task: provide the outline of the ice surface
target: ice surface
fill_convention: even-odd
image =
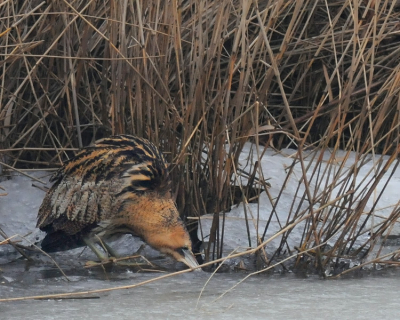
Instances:
[[[205,285],[211,274],[193,272],[154,282],[135,288],[96,294],[94,299],[46,300],[33,300],[18,302],[0,302],[0,319],[89,319],[180,319],[241,319],[245,318],[254,319],[396,319],[398,314],[398,290],[400,279],[397,275],[374,276],[360,279],[349,279],[334,281],[314,281],[315,279],[300,279],[293,276],[281,277],[276,273],[271,276],[254,276],[233,288],[245,276],[241,273],[217,274]],[[10,245],[0,245],[0,299],[44,294],[85,291],[134,284],[157,277],[158,274],[135,273],[120,267],[107,271],[100,269],[85,269],[81,266],[89,258],[93,258],[93,254],[88,250],[78,249],[56,254],[55,258],[69,278],[68,283],[53,263],[39,254],[35,254],[33,263],[19,258]],[[24,244],[40,241],[44,234],[35,229],[37,213],[45,193],[31,184],[41,185],[24,176],[16,175],[12,179],[0,182],[8,196],[0,196],[0,227],[8,236],[27,235],[27,240],[17,237]],[[269,179],[271,196],[275,198],[282,186],[292,159],[293,150],[283,150],[280,155],[268,150],[261,160],[264,177]],[[280,230],[285,223],[294,198],[297,205],[300,200],[294,196],[302,173],[300,166],[296,165],[277,207],[277,216],[273,218],[266,239]],[[243,203],[226,214],[225,245],[227,254],[230,249],[249,246],[245,229]],[[256,245],[256,231],[262,233],[272,208],[269,198],[263,193],[258,203],[247,204],[247,214],[255,220],[249,220],[252,246]],[[387,217],[399,200],[400,174],[398,169],[391,179],[375,210],[377,223],[379,216]],[[141,242],[130,237],[125,237],[112,246],[123,252],[131,253],[139,248]],[[373,158],[370,162],[362,167],[355,181],[360,185],[363,178],[367,177],[363,184],[373,177]],[[207,238],[211,223],[211,216],[203,216],[199,233]],[[299,225],[290,235],[290,246],[299,245],[303,225]],[[240,160],[243,171],[248,169],[247,155],[253,150],[250,144],[246,144]],[[376,192],[369,200],[365,211],[369,210],[384,184],[385,179],[390,173],[390,169],[382,182],[378,184]],[[344,168],[350,168],[356,157],[356,153],[350,153]],[[30,173],[44,181],[48,181],[48,172]],[[158,256],[157,252],[147,247],[145,256]],[[267,251],[279,245],[277,240],[267,244]],[[339,151],[336,156],[339,165],[346,154]],[[311,180],[310,186],[313,191],[316,187],[315,180]],[[391,234],[400,233],[396,225]],[[242,183],[246,185],[246,179],[241,177]],[[259,226],[255,227],[257,214]],[[326,152],[324,160],[331,156]],[[305,165],[309,161],[305,153]],[[318,203],[313,207],[318,210]],[[200,291],[206,286],[201,296]],[[252,162],[256,159],[253,153]],[[300,185],[302,192],[305,186]]]
[[[352,319],[396,319],[398,315],[398,289],[400,282],[398,275],[387,275],[383,277],[371,276],[367,278],[318,281],[314,278],[297,278],[293,276],[254,276],[239,284],[244,274],[215,274],[205,286],[211,275],[203,272],[185,274],[154,282],[131,289],[106,292],[92,295],[96,299],[50,299],[0,303],[1,320],[24,319],[38,320],[99,319],[270,319]],[[111,280],[81,279],[68,283],[48,279],[25,285],[0,285],[1,292],[0,298],[27,296],[55,293],[84,291],[136,284],[157,277],[153,274],[123,274],[125,280]]]
[[[20,236],[27,236],[28,241],[36,242],[42,237],[41,232],[36,228],[36,215],[46,192],[35,186],[46,186],[25,176],[14,174],[10,180],[1,181],[0,185],[6,190],[2,191],[8,195],[0,197],[0,227],[9,237],[18,235],[18,240],[23,240]],[[46,183],[47,183],[51,174],[47,172],[32,172],[30,175]],[[0,246],[0,252],[6,250],[13,250],[11,246],[3,246]],[[24,244],[28,244],[26,241]]]
[[[8,196],[0,196],[0,227],[9,236],[17,235],[26,236],[27,241],[18,237],[23,244],[36,243],[42,239],[44,234],[35,228],[37,212],[44,196],[45,192],[34,186],[42,184],[24,176],[15,175],[12,179],[0,182]],[[226,214],[224,237],[225,251],[227,255],[233,249],[243,250],[250,246],[255,247],[257,243],[257,234],[262,235],[272,210],[271,202],[264,191],[257,203],[233,206],[231,211]],[[280,200],[276,208],[276,215],[272,219],[264,239],[268,239],[285,226],[292,206],[297,207],[300,203],[300,198],[305,189],[303,183],[298,184],[302,176],[302,168],[297,162],[284,189]],[[269,148],[261,159],[261,166],[263,174],[270,184],[269,192],[272,198],[276,198],[283,185],[289,168],[293,163],[293,156],[296,150],[284,149],[278,154]],[[396,170],[374,211],[377,216],[373,221],[378,224],[380,217],[387,217],[399,200],[398,193],[400,189],[400,170]],[[353,152],[338,151],[334,156],[337,164],[330,173],[322,178],[329,182],[338,171],[341,164],[347,158],[342,171],[342,175],[352,167],[357,155]],[[257,159],[257,154],[255,146],[247,142],[239,159],[240,170],[251,171],[251,166]],[[373,178],[374,158],[368,155],[369,160],[360,169],[354,184],[359,187],[365,185]],[[140,246],[142,242],[127,235],[112,246],[118,249],[120,253],[127,254],[135,252]],[[304,166],[310,165],[307,176],[311,191],[316,193],[321,192],[316,185],[316,178],[311,179],[312,168],[316,166],[316,162],[311,159],[311,154],[304,153]],[[212,221],[212,215],[201,216],[201,226],[198,233],[200,239],[207,241]],[[298,224],[290,234],[288,241],[289,247],[299,246],[305,222]],[[378,185],[375,192],[368,201],[365,213],[371,208],[390,173],[389,169],[385,176]],[[48,183],[50,174],[45,172],[35,172],[29,174]],[[267,252],[276,249],[280,242],[280,237],[267,244]],[[0,250],[0,262],[5,260],[1,258],[1,253],[15,251],[10,245],[1,245]],[[324,160],[321,171],[325,168],[327,161],[331,156],[331,152],[327,149],[323,155]],[[247,210],[251,245],[247,236],[244,206]],[[147,246],[145,255],[156,256],[157,252]],[[396,225],[391,234],[400,234],[400,229]],[[308,205],[306,201],[300,206],[301,210],[306,210]],[[240,176],[240,181],[244,186],[247,182],[246,178]],[[363,241],[369,237],[367,232],[358,240]],[[318,210],[318,204],[314,204],[313,208]],[[319,188],[323,188],[326,184],[322,183]],[[295,196],[298,187],[301,191]],[[336,190],[331,194],[334,198]],[[380,158],[376,155],[375,162]],[[368,223],[365,228],[371,228]],[[84,254],[90,254],[87,249]]]
[[[267,195],[262,192],[258,203],[242,204],[232,207],[230,212],[225,213],[224,240],[225,252],[242,251],[249,247],[255,247],[257,243],[257,235],[262,236],[266,225],[272,211],[272,205]],[[285,186],[280,200],[276,208],[276,215],[272,219],[264,239],[268,239],[286,225],[288,216],[292,206],[296,209],[299,205],[301,210],[307,209],[308,205],[307,200],[300,205],[300,198],[305,191],[304,183],[299,181],[303,175],[301,166],[298,162],[294,167],[293,172]],[[261,166],[264,177],[271,185],[269,192],[273,199],[277,197],[284,184],[289,168],[293,163],[293,156],[297,151],[289,149],[283,149],[279,154],[269,148],[261,159]],[[317,194],[321,192],[323,188],[331,182],[335,174],[339,172],[340,165],[345,162],[340,175],[348,174],[356,160],[357,154],[353,152],[338,151],[334,156],[336,163],[331,171],[323,176],[323,183],[318,188],[316,184],[316,176],[312,177],[312,172],[316,165],[316,161],[311,159],[311,154],[303,154],[305,167],[310,166],[306,174],[311,192]],[[356,244],[362,243],[368,239],[368,230],[371,226],[370,222],[374,220],[375,225],[380,222],[382,218],[388,217],[399,200],[400,180],[400,169],[397,169],[388,184],[373,213],[377,215],[374,219],[370,219],[365,228],[365,234],[359,237]],[[365,155],[366,161],[355,176],[355,186],[360,190],[369,183],[374,177],[377,162],[381,156]],[[258,158],[255,146],[247,142],[239,159],[241,169],[251,173],[251,166]],[[198,235],[200,239],[207,239],[212,222],[213,214],[201,216]],[[369,198],[364,212],[368,212],[372,207],[388,178],[394,165],[392,165],[379,183],[373,195]],[[301,238],[305,221],[297,225],[288,237],[288,242],[290,249],[300,245]],[[266,245],[267,252],[274,252],[280,243],[280,236]],[[320,172],[324,171],[332,154],[328,148],[323,155],[323,161]],[[251,244],[250,246],[246,226],[244,206],[247,212]],[[335,197],[340,188],[340,186],[334,188],[330,201]],[[398,225],[393,229],[391,234],[400,234],[400,229]],[[247,178],[241,178],[241,183],[245,186],[247,182]],[[222,217],[220,213],[220,230],[222,225]],[[316,204],[312,207],[316,210],[320,207]],[[334,243],[335,236],[328,243]],[[384,155],[383,160],[387,161],[388,157]],[[296,189],[299,190],[296,197]],[[360,223],[365,219],[361,218]]]

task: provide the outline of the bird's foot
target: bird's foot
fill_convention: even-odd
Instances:
[[[87,261],[85,264],[85,268],[89,268],[98,266],[102,266],[116,263],[117,258],[111,257],[103,259],[100,261]]]
[[[151,262],[143,256],[139,255],[131,255],[133,256],[122,257],[118,258],[110,257],[99,262],[93,261],[87,261],[85,264],[85,268],[89,268],[108,265],[112,264],[118,266],[137,268],[142,271],[148,271],[146,270],[157,271],[162,271],[161,268]]]
[[[138,268],[143,271],[148,270],[156,271],[157,270],[161,271],[161,268],[156,265],[148,260],[148,259],[141,255],[136,255],[135,253],[135,255],[124,257],[117,259],[116,258],[115,264],[121,266],[125,266]]]
[[[146,246],[145,244],[142,244],[139,249],[130,256],[120,258],[115,261],[117,265],[126,266],[137,267],[142,268],[140,267],[145,267],[154,269],[158,267],[152,263],[146,258],[141,254]]]

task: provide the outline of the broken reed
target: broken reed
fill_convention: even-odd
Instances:
[[[132,0],[86,1],[15,1],[5,0],[0,5],[0,134],[1,162],[19,168],[44,168],[57,165],[72,155],[75,149],[112,134],[131,133],[148,138],[162,149],[170,163],[177,204],[184,216],[197,216],[211,212],[216,213],[209,237],[213,259],[223,255],[223,219],[219,221],[217,212],[226,211],[234,201],[232,185],[236,183],[238,157],[245,142],[250,141],[268,148],[295,147],[298,151],[294,159],[303,165],[303,181],[307,192],[296,195],[309,204],[308,212],[312,212],[311,227],[306,227],[300,248],[311,248],[336,231],[342,234],[328,254],[322,245],[316,252],[316,264],[322,271],[326,263],[348,252],[361,230],[358,223],[365,210],[364,198],[371,195],[388,159],[380,157],[375,178],[356,195],[354,181],[367,153],[395,155],[390,161],[397,162],[398,142],[399,65],[400,57],[398,26],[400,7],[397,1],[272,1],[205,0],[189,1]],[[335,179],[324,185],[322,177],[335,165],[334,152],[340,148],[361,154],[350,171],[340,167]],[[313,149],[312,157],[321,162],[323,151],[330,147],[332,154],[327,171],[321,172],[317,164],[309,179],[306,174],[311,170],[303,161],[303,148]],[[249,190],[266,189],[267,172],[255,167],[252,183],[239,198],[245,201]],[[399,213],[396,205],[391,216],[382,220],[376,234],[382,234],[391,228]],[[306,214],[296,203],[283,225],[296,221]],[[264,256],[269,264],[277,255]],[[316,190],[310,190],[309,184],[316,181]],[[340,194],[332,193],[336,186],[340,187]],[[313,213],[314,205],[324,208]]]

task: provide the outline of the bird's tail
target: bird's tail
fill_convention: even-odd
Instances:
[[[86,245],[81,235],[79,234],[69,235],[62,231],[58,231],[47,234],[42,241],[41,246],[44,251],[49,253],[53,252],[62,251],[78,248]]]

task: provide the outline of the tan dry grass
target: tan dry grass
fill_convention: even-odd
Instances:
[[[58,165],[77,149],[101,137],[119,133],[131,133],[148,138],[160,146],[171,163],[178,206],[183,215],[198,216],[208,212],[217,213],[228,209],[232,202],[232,189],[239,155],[244,143],[249,139],[267,148],[296,147],[298,151],[294,159],[303,165],[303,181],[307,192],[297,195],[310,204],[307,212],[299,212],[299,207],[293,207],[284,226],[312,212],[311,227],[304,232],[302,248],[317,246],[315,263],[322,272],[327,263],[349,251],[362,229],[357,224],[365,208],[365,198],[370,196],[390,163],[398,162],[400,64],[399,1],[340,1],[204,0],[171,1],[151,0],[98,1],[90,0],[15,1],[5,0],[0,5],[0,135],[1,161],[17,168],[36,168]],[[364,153],[392,154],[390,160],[380,158],[373,181],[354,198],[357,169],[366,159]],[[338,148],[360,152],[360,158],[349,171],[340,166],[336,179],[324,184],[324,178],[335,163],[334,153]],[[323,172],[316,165],[310,179],[306,176],[311,169],[304,162],[302,151],[306,147],[315,150],[312,156],[321,164],[323,152],[329,147],[333,153],[329,167]],[[209,241],[216,244],[213,257],[223,256],[223,233],[218,232],[224,222],[216,214]],[[392,215],[377,228],[377,237],[391,229],[399,214],[397,206]],[[338,231],[342,234],[334,248],[327,253],[318,245]],[[266,189],[264,178],[259,178],[253,185]],[[259,177],[267,177],[269,173],[254,167]],[[310,191],[310,182],[316,182],[318,192]],[[333,194],[334,186],[341,186],[340,194]],[[313,205],[321,206],[315,213]]]

